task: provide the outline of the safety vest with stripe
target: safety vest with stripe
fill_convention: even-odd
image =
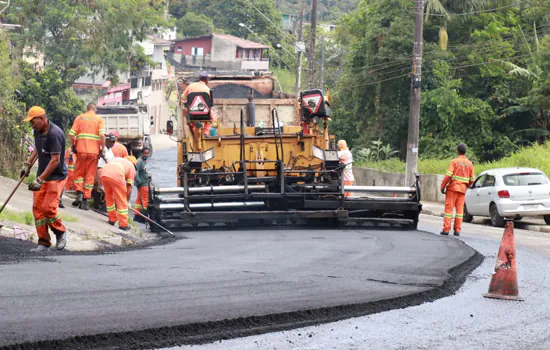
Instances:
[[[105,132],[104,120],[93,112],[88,112],[78,116],[75,120],[69,134],[76,138],[76,147],[77,153],[100,154],[101,137]]]
[[[101,178],[107,177],[117,181],[122,184],[126,184],[133,185],[134,180],[136,175],[136,171],[134,166],[129,160],[122,158],[114,158],[113,160],[106,164],[103,168],[101,172]]]
[[[468,187],[474,182],[475,176],[474,171],[474,167],[471,161],[464,156],[459,156],[451,161],[450,165],[446,173],[443,181],[440,188],[445,189],[443,188],[447,187],[447,191],[452,191],[456,192],[465,193]]]

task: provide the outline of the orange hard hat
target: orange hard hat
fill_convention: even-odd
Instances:
[[[40,107],[36,106],[33,106],[28,112],[28,113],[27,117],[22,121],[25,122],[29,122],[34,118],[44,116],[46,113],[44,109]]]
[[[137,165],[137,159],[133,156],[129,155],[131,156],[127,156],[123,158],[126,159],[130,161],[134,166]]]

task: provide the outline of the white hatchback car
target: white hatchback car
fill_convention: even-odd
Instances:
[[[550,225],[550,182],[547,176],[540,170],[531,168],[503,168],[483,171],[476,179],[472,186],[467,190],[465,199],[464,222],[471,222],[474,216],[490,217],[492,226],[503,227],[505,223],[504,217],[518,219],[524,216],[543,216],[546,223]]]

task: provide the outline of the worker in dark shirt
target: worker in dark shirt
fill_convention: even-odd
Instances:
[[[40,107],[34,106],[29,110],[28,115],[24,122],[30,122],[34,130],[35,148],[21,172],[21,178],[29,175],[33,163],[38,157],[38,165],[37,178],[29,186],[29,190],[34,191],[33,206],[33,213],[40,245],[30,251],[34,252],[44,252],[51,246],[51,239],[48,228],[56,235],[56,248],[60,250],[64,249],[66,244],[66,229],[58,214],[59,198],[67,180],[67,166],[61,156],[65,154],[65,135],[59,127],[47,119],[46,112]]]

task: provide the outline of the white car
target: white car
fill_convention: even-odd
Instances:
[[[520,219],[525,216],[543,216],[546,223],[550,225],[550,182],[548,178],[542,171],[532,168],[503,168],[484,171],[478,176],[473,184],[466,192],[465,200],[464,221],[471,222],[474,216],[490,217],[492,226],[503,227],[505,223],[504,218]]]

